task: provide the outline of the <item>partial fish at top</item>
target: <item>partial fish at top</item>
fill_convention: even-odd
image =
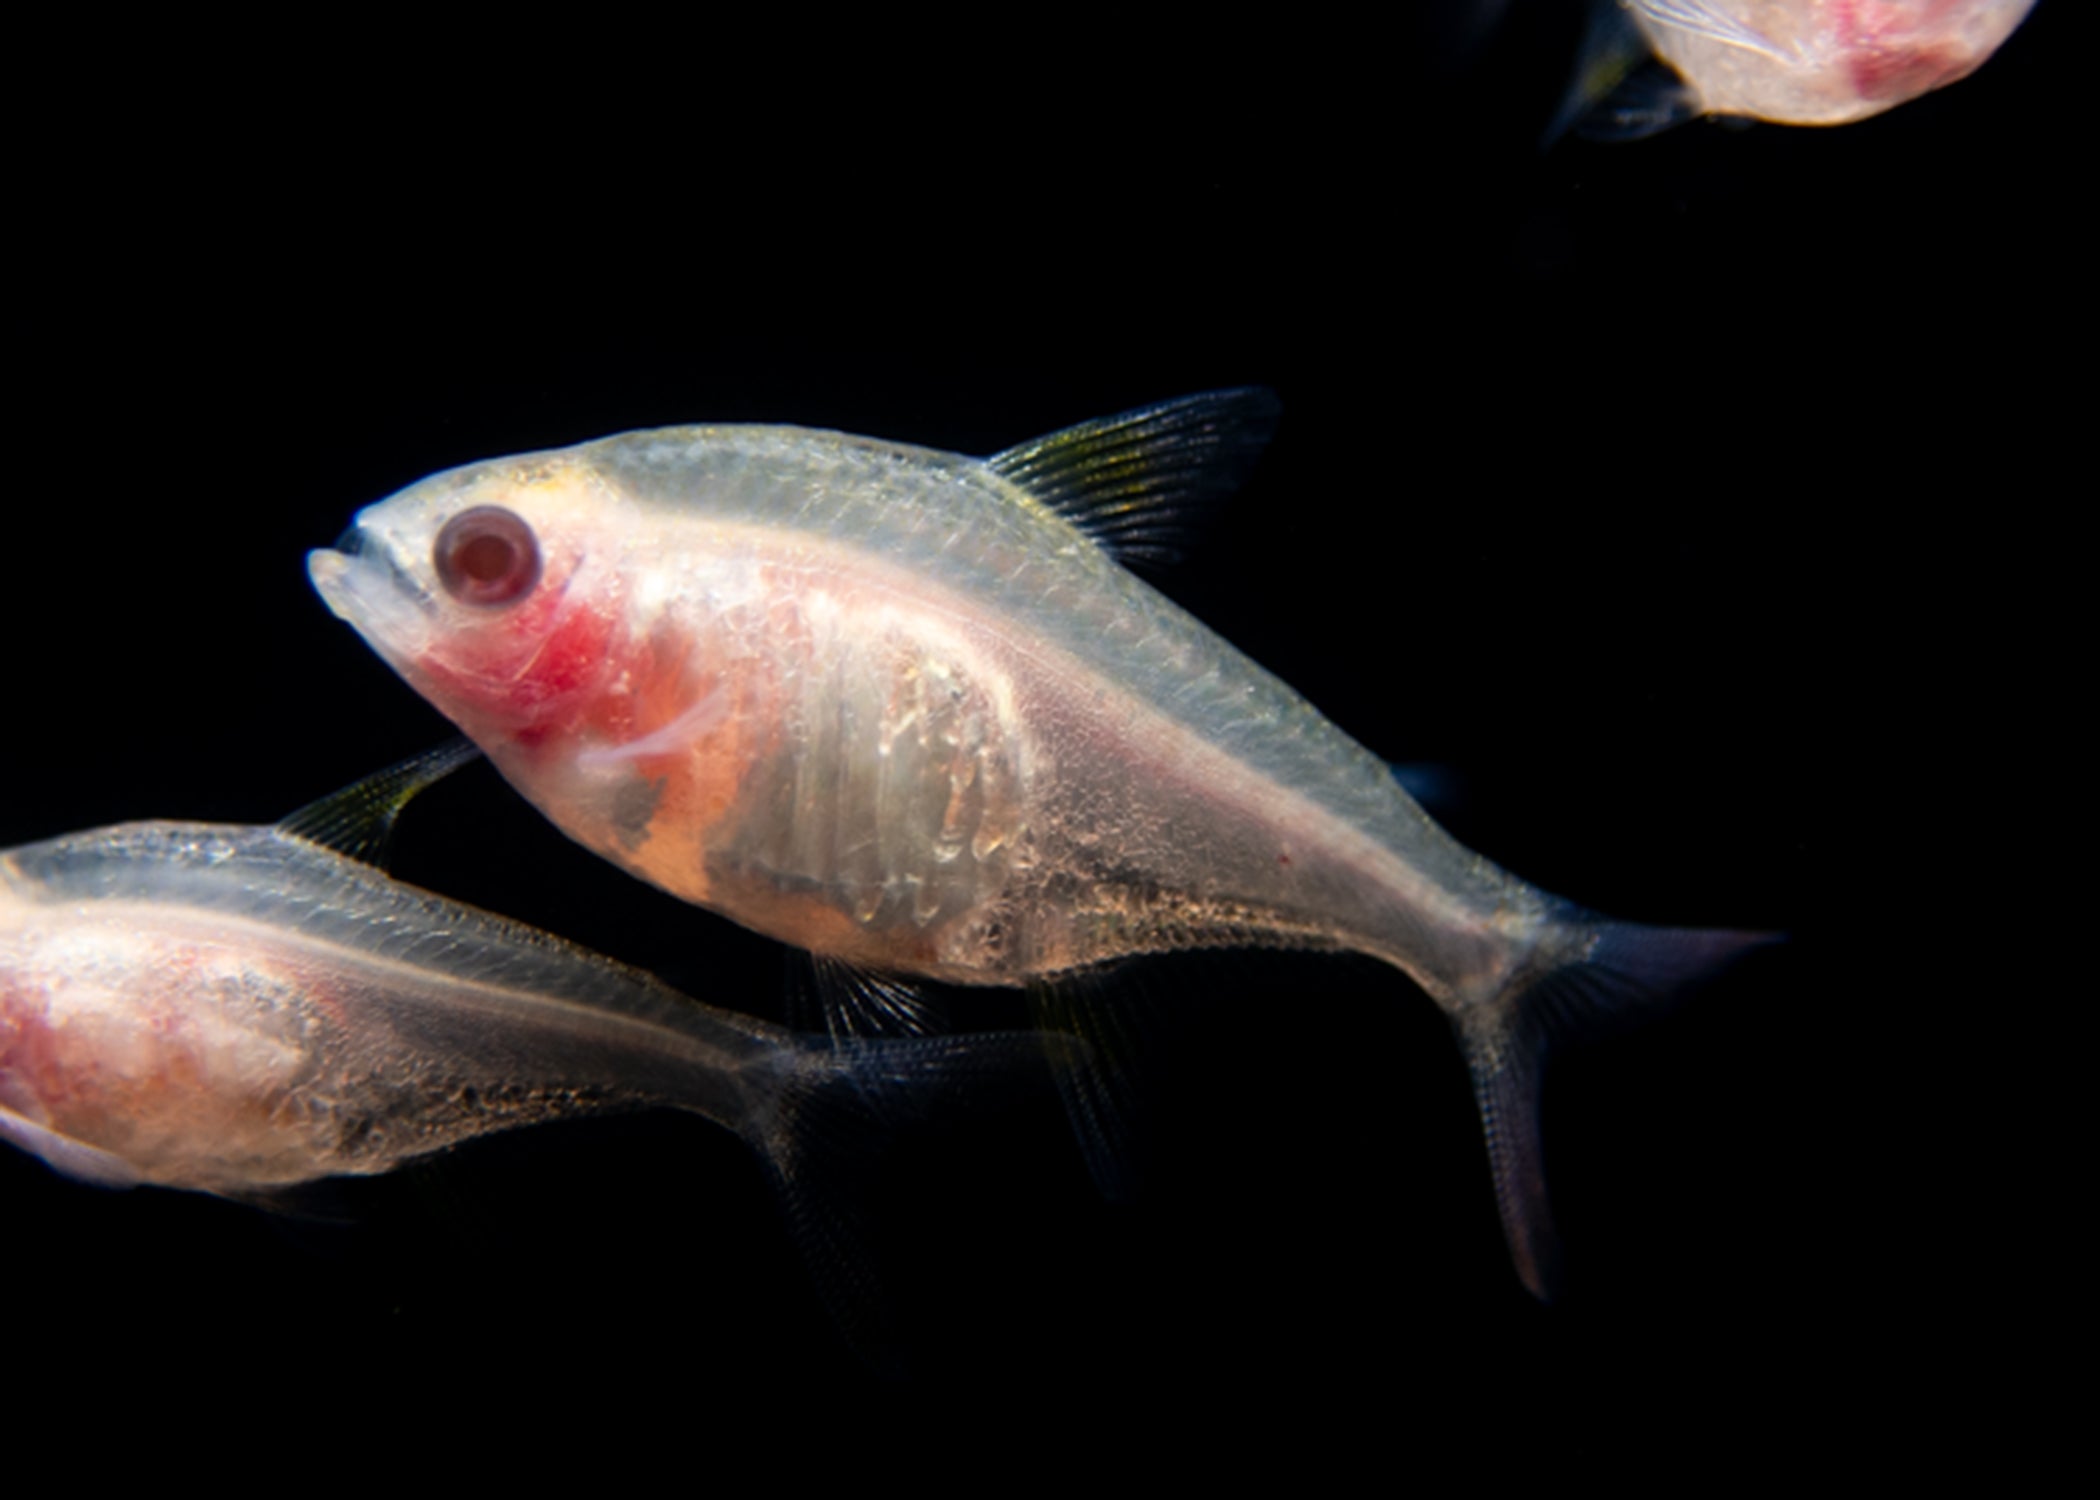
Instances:
[[[637,876],[824,958],[882,975],[1058,991],[1083,970],[1141,953],[1252,946],[1358,950],[1411,975],[1450,1016],[1473,1073],[1511,1249],[1526,1285],[1544,1295],[1556,1256],[1537,1149],[1537,1068],[1549,1033],[1595,1012],[1642,1007],[1763,939],[1750,933],[1650,929],[1602,919],[1536,889],[1454,842],[1400,787],[1386,764],[1121,564],[1169,548],[1178,515],[1235,485],[1272,432],[1278,407],[1265,390],[1200,395],[1077,427],[983,460],[833,432],[766,426],[676,427],[472,465],[435,476],[363,511],[339,549],[310,555],[316,587],[395,669],[480,745],[510,781],[569,835]]]
[[[1554,134],[1588,112],[1576,129],[1593,137],[1635,139],[1702,114],[1742,116],[1780,123],[1829,126],[1863,119],[1960,80],[1982,65],[2026,18],[2034,0],[1597,0],[1575,88]],[[1675,74],[1643,67],[1651,53]]]

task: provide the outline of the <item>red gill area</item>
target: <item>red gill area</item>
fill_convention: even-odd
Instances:
[[[441,639],[412,663],[423,693],[480,738],[482,727],[491,728],[524,745],[537,745],[575,723],[576,698],[606,675],[616,630],[614,619],[590,604],[560,591],[548,590],[545,596],[482,626]]]
[[[538,649],[510,680],[504,707],[525,722],[518,735],[520,743],[532,743],[574,723],[575,714],[548,714],[547,709],[576,706],[587,716],[594,701],[602,701],[602,695],[585,695],[579,704],[577,696],[602,679],[608,668],[615,632],[615,621],[588,605],[578,604],[564,613]]]

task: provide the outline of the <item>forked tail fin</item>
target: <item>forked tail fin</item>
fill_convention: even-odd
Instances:
[[[1557,1038],[1624,1024],[1661,1010],[1682,994],[1717,975],[1744,953],[1782,940],[1772,933],[1647,927],[1570,911],[1537,948],[1537,961],[1517,973],[1496,997],[1463,1012],[1454,1024],[1468,1065],[1488,1147],[1501,1219],[1515,1268],[1527,1289],[1542,1300],[1552,1300],[1560,1278],[1559,1251],[1543,1171],[1539,1119],[1540,1082],[1547,1054]]]

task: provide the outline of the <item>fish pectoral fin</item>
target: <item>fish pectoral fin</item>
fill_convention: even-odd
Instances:
[[[1797,54],[1708,0],[1638,0],[1639,8],[1657,23],[1771,59],[1784,62],[1796,60]]]
[[[1169,564],[1180,557],[1199,514],[1238,489],[1273,436],[1281,408],[1274,391],[1252,387],[1203,393],[1084,423],[995,454],[983,461],[992,470],[1059,515],[1120,563]]]
[[[722,725],[733,707],[730,692],[719,682],[689,707],[655,730],[620,743],[590,747],[578,753],[577,764],[590,770],[655,756],[683,754]]]
[[[1614,0],[1596,0],[1586,25],[1569,90],[1540,141],[1543,150],[1571,131],[1582,139],[1605,142],[1630,141],[1657,134],[1698,117],[1703,111],[1697,95],[1669,66],[1655,57],[1647,40],[1626,10]]]
[[[403,809],[420,793],[481,754],[479,748],[466,738],[460,738],[386,768],[291,813],[276,825],[277,833],[312,843],[383,870],[387,867],[394,827]]]

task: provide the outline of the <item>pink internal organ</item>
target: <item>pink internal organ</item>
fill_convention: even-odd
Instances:
[[[310,1144],[285,1113],[307,1064],[306,1052],[276,1026],[246,1024],[241,1013],[211,999],[231,993],[263,1002],[275,985],[243,965],[206,954],[167,962],[151,957],[127,974],[89,973],[76,979],[59,972],[12,976],[0,1001],[0,1105],[49,1131],[122,1158],[145,1179],[187,1186],[257,1185],[311,1176]]]
[[[1936,0],[1923,6],[1894,4],[1887,0],[1833,0],[1834,20],[1849,77],[1861,98],[1894,103],[1913,98],[1966,76],[1988,55],[1988,50],[1973,50],[1960,43],[1959,13],[1969,7],[1966,0]]]

